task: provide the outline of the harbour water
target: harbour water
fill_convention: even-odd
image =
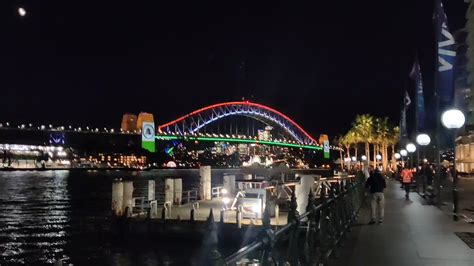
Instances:
[[[67,170],[53,171],[22,171],[0,172],[0,265],[17,264],[47,264],[59,259],[75,265],[135,265],[192,264],[192,259],[199,251],[199,247],[184,248],[185,243],[148,243],[138,246],[124,242],[120,243],[110,237],[109,220],[111,216],[110,206],[111,202],[111,185],[115,178],[130,178],[134,180],[137,188],[134,194],[141,194],[148,179],[155,179],[159,188],[167,177],[183,177],[183,190],[198,187],[199,169],[190,169],[184,170],[174,169],[172,170],[156,170],[140,172],[120,171],[71,171]],[[222,174],[227,173],[239,173],[237,169],[214,170],[212,172],[212,181],[214,185],[222,183]]]

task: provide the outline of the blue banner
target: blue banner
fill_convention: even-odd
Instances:
[[[436,34],[438,46],[437,83],[440,102],[442,108],[448,105],[453,105],[454,89],[454,70],[453,68],[456,54],[454,38],[447,28],[447,19],[441,0],[438,0],[437,3],[435,16],[436,22]]]
[[[426,128],[424,128],[425,120],[425,108],[424,97],[423,88],[422,75],[420,70],[420,66],[418,60],[416,60],[413,66],[412,70],[410,74],[410,77],[415,80],[416,90],[416,103],[417,129],[422,131]]]
[[[408,137],[407,129],[406,114],[407,107],[410,105],[411,101],[411,100],[407,91],[405,91],[405,96],[403,100],[403,103],[401,107],[400,124],[400,138],[403,139]]]

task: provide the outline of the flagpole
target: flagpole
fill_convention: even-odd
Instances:
[[[434,72],[435,70],[434,77],[435,115],[435,129],[436,139],[435,143],[436,147],[435,151],[436,161],[436,173],[435,177],[437,182],[437,205],[439,209],[441,206],[441,176],[440,147],[441,142],[440,139],[440,111],[439,96],[438,73],[438,43],[437,36],[436,32],[435,33],[435,58],[434,63],[435,65]],[[440,4],[440,0],[434,0],[434,9],[433,7],[434,19],[435,30],[437,31],[438,18],[436,10]]]

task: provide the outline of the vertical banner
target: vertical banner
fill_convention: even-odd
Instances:
[[[419,63],[418,60],[416,60],[410,73],[410,77],[414,80],[415,80],[416,90],[416,109],[417,119],[416,123],[417,127],[417,130],[424,130],[425,116],[425,109],[424,96],[423,87],[422,76]]]
[[[150,152],[154,152],[156,151],[155,146],[155,126],[153,122],[143,122],[142,127],[142,148],[149,151]]]
[[[448,105],[453,105],[454,87],[454,65],[456,53],[455,50],[455,43],[454,38],[448,29],[447,23],[447,19],[441,0],[438,0],[437,3],[435,16],[436,22],[436,35],[438,46],[437,82],[439,99],[441,108],[444,108]]]
[[[403,103],[401,107],[400,122],[400,139],[403,139],[408,137],[407,129],[406,114],[407,107],[411,104],[411,100],[407,91],[405,91],[405,96],[403,100]]]

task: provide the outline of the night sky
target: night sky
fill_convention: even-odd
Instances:
[[[96,127],[119,127],[122,113],[146,111],[153,113],[159,125],[201,107],[218,102],[246,99],[271,106],[293,118],[315,137],[324,132],[333,135],[347,130],[356,113],[370,113],[380,116],[387,116],[398,125],[400,103],[404,89],[413,90],[414,84],[408,77],[416,52],[420,56],[426,91],[431,94],[434,51],[432,20],[433,1],[391,1],[334,1],[330,4],[311,1],[312,5],[286,1],[282,4],[275,1],[123,1],[2,1],[0,10],[2,19],[0,50],[0,74],[1,102],[0,121],[18,123],[51,123],[59,125],[90,125]],[[463,27],[466,5],[462,0],[449,0],[445,5],[451,32]],[[22,18],[16,12],[20,5],[28,11],[27,16]]]

